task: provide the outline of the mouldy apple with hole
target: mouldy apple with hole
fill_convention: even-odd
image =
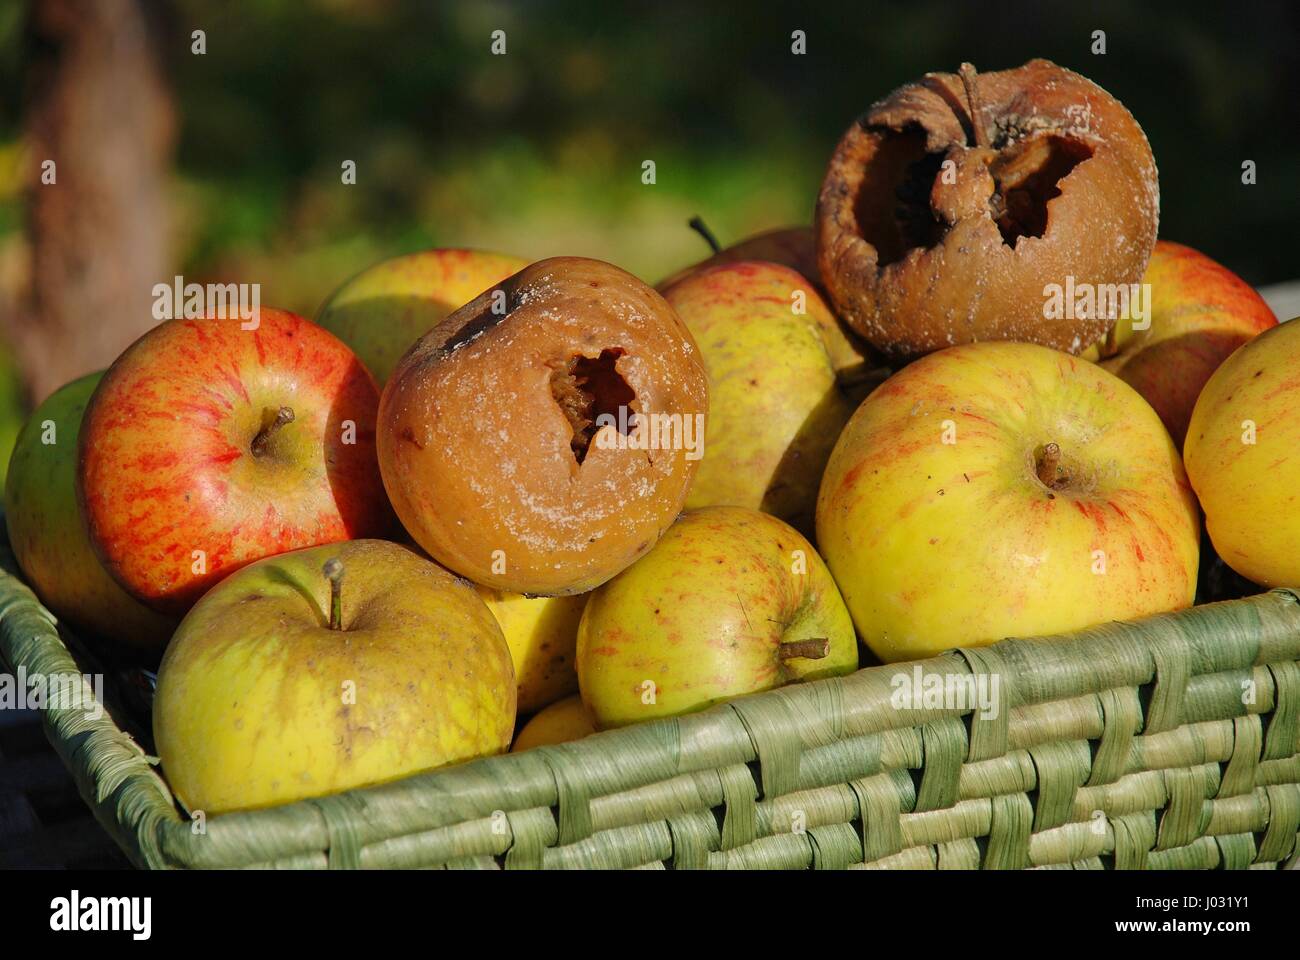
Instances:
[[[877,103],[848,129],[832,156],[817,204],[816,235],[820,275],[839,315],[890,359],[909,359],[950,345],[981,340],[1028,340],[1078,354],[1107,332],[1108,318],[1044,319],[1044,287],[1056,283],[1126,284],[1140,281],[1156,238],[1159,200],[1156,168],[1146,136],[1124,106],[1086,78],[1040,58],[1015,69],[980,75],[967,63],[960,74],[930,73]]]
[[[458,309],[425,336],[400,360],[381,397],[377,452],[383,479],[397,514],[411,535],[436,561],[481,584],[509,592],[539,595],[579,594],[600,585],[648,551],[681,510],[701,455],[709,398],[704,364],[689,330],[661,295],[625,271],[596,260],[563,256],[535,263]]]

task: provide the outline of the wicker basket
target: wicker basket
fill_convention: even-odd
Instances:
[[[46,709],[46,731],[97,818],[134,863],[155,868],[295,867],[630,868],[1237,868],[1274,867],[1296,856],[1300,811],[1300,590],[1275,592],[1045,640],[1010,640],[985,648],[955,651],[918,663],[925,676],[999,678],[1002,710],[901,709],[892,702],[897,675],[912,676],[918,664],[888,666],[751,696],[687,717],[598,734],[582,741],[484,760],[322,799],[192,822],[185,819],[144,748],[107,713]],[[82,671],[50,615],[16,576],[7,544],[0,546],[0,654],[12,670],[48,674]]]

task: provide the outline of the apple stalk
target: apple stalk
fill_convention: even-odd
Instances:
[[[259,457],[265,453],[266,447],[271,437],[283,426],[294,421],[295,417],[294,411],[289,406],[280,406],[272,421],[264,426],[252,440],[250,448],[253,455]]]
[[[330,584],[330,604],[329,625],[331,630],[342,630],[341,585],[344,573],[344,568],[341,560],[337,558],[331,558],[322,566],[322,571]]]

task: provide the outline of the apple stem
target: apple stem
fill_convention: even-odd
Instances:
[[[977,70],[970,62],[963,62],[958,71],[964,87],[976,146],[982,148],[987,148],[991,145],[982,120],[981,107],[976,88],[976,82]]]
[[[696,215],[687,223],[690,227],[702,236],[711,248],[714,254],[721,252],[721,247],[716,237],[706,224],[702,217]]]
[[[253,439],[250,446],[251,451],[254,456],[262,456],[271,436],[283,426],[294,421],[295,417],[294,411],[289,406],[281,406],[278,410],[274,419],[263,427]]]
[[[1059,484],[1058,470],[1060,459],[1060,449],[1058,443],[1050,442],[1044,446],[1037,460],[1036,467],[1037,477],[1042,484],[1050,488],[1054,488]]]
[[[830,642],[828,638],[810,638],[802,640],[783,642],[779,644],[779,659],[786,660],[803,658],[810,659],[821,659],[827,657],[830,652]]]
[[[1115,355],[1117,350],[1118,323],[1111,325],[1108,329],[1102,351],[1102,359],[1107,359]]]
[[[342,630],[341,584],[344,572],[343,563],[337,558],[332,558],[323,565],[322,571],[325,577],[329,580],[331,589],[330,604],[330,629],[335,630]]]

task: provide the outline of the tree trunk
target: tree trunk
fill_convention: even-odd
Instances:
[[[145,0],[35,0],[29,10],[25,133],[28,147],[27,222],[31,261],[30,285],[18,310],[2,318],[35,402],[75,377],[108,365],[127,345],[152,326],[152,287],[172,278],[166,197],[168,169],[174,140],[174,113]]]

